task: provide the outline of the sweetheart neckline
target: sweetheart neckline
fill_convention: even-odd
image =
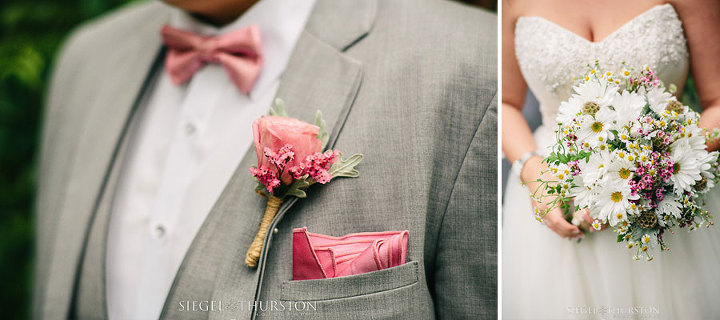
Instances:
[[[674,6],[670,3],[663,4],[659,4],[654,6],[634,17],[625,23],[605,37],[599,41],[592,41],[561,25],[541,16],[522,16],[517,18],[516,24],[522,19],[537,19],[546,22],[567,33],[568,33],[581,40],[592,45],[599,45],[604,43],[621,32],[623,30],[634,23],[636,21],[646,16],[653,11],[668,7],[676,12]]]

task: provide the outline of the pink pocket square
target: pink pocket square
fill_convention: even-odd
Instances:
[[[304,280],[332,278],[360,274],[398,266],[406,263],[408,238],[408,231],[367,232],[350,234],[340,237],[335,237],[308,232],[306,227],[293,229],[293,280]]]

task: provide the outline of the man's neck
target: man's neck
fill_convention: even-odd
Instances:
[[[220,1],[216,0],[212,1],[197,1],[187,5],[179,3],[173,3],[173,0],[166,0],[166,2],[179,8],[187,12],[197,19],[205,23],[218,27],[224,26],[234,21],[252,7],[252,6],[260,0],[228,0]],[[201,4],[195,4],[199,2]]]

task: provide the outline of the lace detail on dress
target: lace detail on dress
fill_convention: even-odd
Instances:
[[[618,70],[624,61],[628,67],[641,68],[647,66],[656,70],[659,77],[666,85],[675,84],[680,93],[687,77],[689,61],[687,45],[682,24],[673,6],[669,4],[656,6],[634,18],[601,41],[592,42],[550,21],[540,17],[519,17],[516,23],[515,36],[516,56],[523,75],[529,87],[540,103],[544,124],[553,123],[560,102],[567,99],[571,92],[573,80],[581,77],[589,70],[588,65],[598,60],[605,70]]]

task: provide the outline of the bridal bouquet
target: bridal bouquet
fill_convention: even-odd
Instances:
[[[634,259],[642,257],[652,260],[651,249],[656,246],[668,250],[663,241],[663,234],[676,228],[686,227],[690,230],[712,225],[711,214],[702,208],[704,196],[718,181],[718,152],[709,152],[705,149],[707,139],[718,139],[718,132],[707,133],[698,126],[699,115],[680,102],[662,84],[651,69],[646,68],[638,72],[632,69],[622,69],[617,73],[605,71],[596,62],[584,79],[576,82],[573,95],[560,105],[557,117],[556,141],[549,156],[545,160],[553,177],[552,181],[537,180],[542,185],[533,196],[537,202],[548,196],[553,198],[546,211],[536,210],[537,219],[541,221],[551,208],[562,207],[567,217],[572,210],[589,209],[593,228],[600,229],[602,225],[609,224],[617,235],[617,241],[636,251]]]

